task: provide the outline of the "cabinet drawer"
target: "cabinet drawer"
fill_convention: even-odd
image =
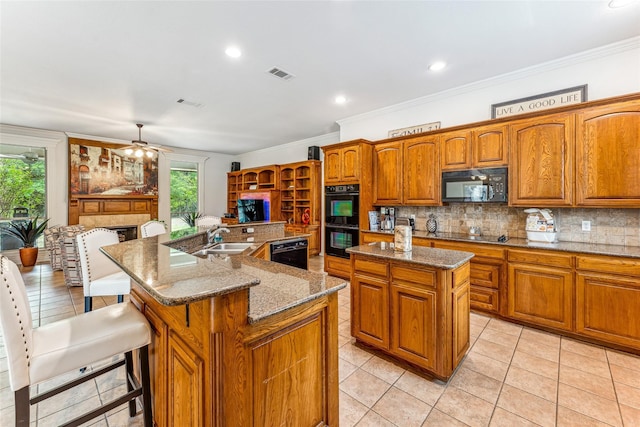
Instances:
[[[503,260],[505,259],[505,249],[494,247],[488,245],[454,242],[446,242],[436,241],[433,247],[444,249],[472,252],[479,257],[491,258]]]
[[[325,265],[325,271],[329,274],[338,277],[349,279],[351,275],[351,263],[349,259],[325,255],[324,259]]]
[[[470,274],[470,281],[472,285],[480,286],[490,288],[498,289],[501,278],[502,265],[495,265],[476,262],[475,263],[472,258]]]
[[[496,290],[472,285],[470,288],[470,301],[471,307],[477,309],[490,312],[497,313],[499,305],[499,292]]]
[[[547,252],[537,251],[509,250],[508,253],[508,258],[509,262],[517,262],[565,268],[571,268],[573,265],[573,256],[569,255],[559,254]]]
[[[388,266],[387,262],[374,261],[374,260],[366,258],[361,258],[357,257],[354,261],[354,273],[356,274],[371,275],[383,278],[387,278],[388,274]]]
[[[576,256],[576,268],[582,270],[590,270],[598,272],[605,272],[623,275],[640,276],[640,260],[636,259],[599,256]]]
[[[362,245],[375,242],[393,242],[394,238],[393,234],[371,233],[361,232],[361,243]]]
[[[435,270],[426,268],[418,269],[392,264],[391,269],[392,282],[397,283],[406,283],[435,288],[437,281],[437,273]]]

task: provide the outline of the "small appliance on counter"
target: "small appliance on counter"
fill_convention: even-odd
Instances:
[[[528,214],[526,221],[527,240],[537,242],[556,243],[557,241],[557,230],[555,220],[551,210],[545,209],[530,208],[523,211]]]
[[[394,230],[395,224],[395,207],[380,207],[380,230]]]

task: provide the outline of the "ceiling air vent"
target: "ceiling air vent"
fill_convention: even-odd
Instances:
[[[186,100],[182,98],[181,98],[177,100],[177,104],[178,103],[185,105],[191,106],[196,108],[200,108],[204,106],[204,104],[196,102]]]
[[[295,77],[294,75],[276,67],[270,68],[267,72],[274,76],[284,80],[289,80]]]

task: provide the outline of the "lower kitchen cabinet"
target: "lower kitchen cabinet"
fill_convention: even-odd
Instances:
[[[329,274],[329,275],[346,279],[350,279],[351,273],[351,266],[349,258],[343,258],[324,254],[324,271]]]
[[[573,317],[574,281],[572,268],[573,260],[572,255],[560,255],[538,251],[509,250],[508,255],[509,260],[507,290],[508,299],[507,308],[507,316],[514,319],[567,331],[571,331],[573,327]]]
[[[470,260],[470,300],[471,308],[483,311],[497,314],[502,312],[500,303],[505,297],[500,295],[501,283],[505,283],[506,279],[505,256],[505,250],[501,248],[493,247],[487,245],[445,241],[434,241],[433,246],[437,248],[472,252],[476,256]]]
[[[597,256],[578,256],[576,260],[576,332],[582,335],[619,345],[640,348],[640,323],[637,318],[640,311],[640,284],[637,279],[640,274],[640,261],[631,259]]]
[[[321,242],[320,235],[320,225],[307,225],[285,224],[285,231],[289,232],[309,234],[308,241],[308,255],[310,256],[319,255],[320,251]]]
[[[441,379],[449,378],[469,347],[469,263],[452,270],[446,270],[421,265],[417,266],[395,260],[391,261],[379,258],[352,254],[351,303],[352,334],[357,340],[426,371]]]

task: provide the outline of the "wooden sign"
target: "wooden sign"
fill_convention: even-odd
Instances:
[[[492,104],[492,119],[501,118],[519,114],[533,112],[575,104],[587,101],[587,84],[584,85],[519,99],[496,104]]]
[[[388,138],[404,136],[426,132],[436,130],[441,128],[441,122],[437,122],[427,123],[410,127],[392,130],[388,132]]]

